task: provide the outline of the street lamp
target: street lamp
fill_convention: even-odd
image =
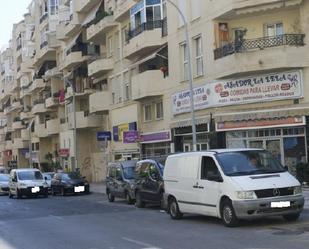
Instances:
[[[183,13],[175,3],[170,0],[166,0],[166,2],[170,3],[177,10],[183,21],[184,22],[185,36],[187,52],[188,68],[189,83],[190,99],[191,114],[192,126],[192,137],[193,147],[193,151],[196,151],[197,149],[196,127],[195,117],[194,104],[194,98],[193,93],[194,95],[193,86],[193,77],[192,72],[191,53],[190,44],[188,28],[188,24],[185,16]]]
[[[77,154],[77,142],[76,119],[76,107],[75,92],[75,88],[73,84],[72,80],[71,80],[64,76],[65,84],[69,84],[72,89],[72,94],[73,102],[72,100],[73,110],[73,115],[74,119],[73,126],[73,134],[74,152],[74,163],[72,168],[72,172],[73,170],[74,172],[78,165]]]

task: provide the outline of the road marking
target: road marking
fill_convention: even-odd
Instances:
[[[125,237],[122,237],[123,240],[136,244],[142,246],[146,247],[141,249],[161,249],[157,247],[156,247],[153,245],[146,243],[145,243],[141,241],[136,240]]]

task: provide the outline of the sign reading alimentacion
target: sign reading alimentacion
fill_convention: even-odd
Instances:
[[[194,109],[197,110],[213,107],[244,104],[277,100],[286,99],[297,99],[303,97],[302,72],[298,70],[299,71],[294,71],[275,73],[248,77],[230,80],[217,81],[198,87],[194,88]],[[179,92],[172,95],[172,109],[174,115],[187,112],[190,112],[190,90]]]

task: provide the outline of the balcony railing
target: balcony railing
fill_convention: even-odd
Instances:
[[[94,25],[98,23],[103,19],[108,16],[112,16],[113,15],[113,11],[108,12],[104,11],[98,11],[95,18],[90,22],[86,25],[89,27],[89,26]]]
[[[167,25],[166,19],[162,19],[164,20],[149,21],[145,23],[143,23],[136,28],[132,30],[128,31],[127,36],[127,41],[137,36],[143,32],[148,30],[152,30],[160,28],[162,29],[162,36],[166,36],[167,34]]]
[[[229,43],[221,47],[214,50],[214,56],[215,60],[236,53],[240,53],[248,51],[257,49],[261,49],[280,46],[304,46],[304,40],[305,34],[285,34],[281,35],[269,37],[265,37],[254,39],[246,39]]]
[[[47,46],[48,45],[48,41],[44,41],[44,42],[40,44],[40,49],[41,49]]]
[[[40,25],[46,18],[47,20],[48,14],[48,13],[46,13],[40,17]]]
[[[68,56],[70,53],[75,52],[82,52],[82,56],[91,55],[100,55],[100,47],[98,45],[94,45],[85,43],[81,43],[81,44],[76,45],[71,48],[72,49],[67,50],[66,55]]]

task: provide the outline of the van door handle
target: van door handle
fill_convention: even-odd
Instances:
[[[197,185],[193,185],[193,188],[199,188],[199,186]]]
[[[198,186],[199,189],[204,189],[204,187],[202,186]]]

